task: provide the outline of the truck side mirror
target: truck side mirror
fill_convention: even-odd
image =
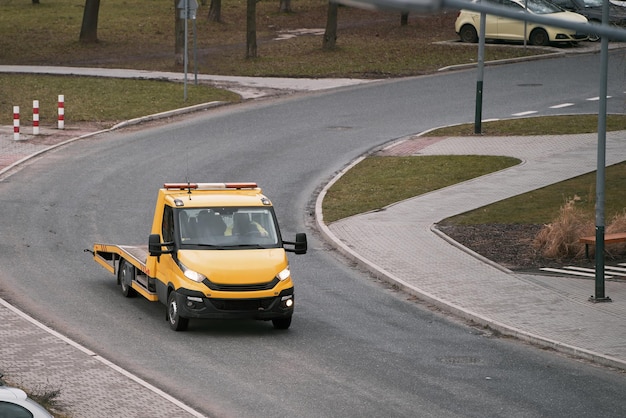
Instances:
[[[165,249],[167,250],[162,250],[162,247],[165,246],[172,245],[172,242],[167,242],[161,243],[159,234],[149,234],[148,244],[149,254],[152,256],[159,256],[163,254],[169,254],[173,252],[173,250]]]
[[[308,246],[306,233],[297,233],[295,242],[284,241],[284,244],[295,246],[293,249],[289,248],[285,248],[285,251],[293,252],[296,254],[306,254]]]

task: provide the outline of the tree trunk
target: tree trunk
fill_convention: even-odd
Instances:
[[[40,4],[39,0],[32,0],[32,4]]]
[[[403,12],[401,15],[401,26],[405,26],[408,25],[408,19],[409,13],[407,12]]]
[[[208,20],[210,21],[217,22],[221,22],[221,0],[211,0],[211,1],[208,14]]]
[[[257,58],[256,26],[256,0],[247,0],[247,8],[246,23],[247,27],[246,48],[246,58]]]
[[[331,50],[335,48],[336,44],[337,34],[338,12],[338,4],[331,1],[329,1],[329,4],[327,16],[327,21],[325,31],[323,38],[323,43],[322,48],[325,50]]]
[[[291,0],[280,0],[279,12],[284,13],[290,13],[292,12],[291,7]]]
[[[97,30],[99,10],[100,0],[85,0],[84,10],[79,40],[84,43],[95,43],[98,41],[97,34]]]
[[[79,41],[83,43],[94,43],[98,42],[97,33],[98,19],[100,0],[85,0],[85,5],[81,29],[79,37]]]
[[[184,23],[184,19],[179,18],[179,14],[180,10],[177,7],[179,0],[174,0],[175,23],[174,27],[175,33],[175,66],[182,66],[184,63],[184,44],[185,38]]]

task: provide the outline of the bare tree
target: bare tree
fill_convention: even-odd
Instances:
[[[280,0],[280,2],[279,11],[282,13],[288,13],[292,12],[291,7],[291,0]]]
[[[256,0],[247,0],[247,6],[246,25],[247,29],[246,44],[246,58],[257,58],[256,26]]]
[[[100,0],[85,0],[85,5],[81,29],[79,37],[80,42],[87,43],[94,43],[98,42],[97,33],[98,20]]]
[[[221,0],[211,0],[211,1],[208,14],[208,20],[210,21],[217,22],[221,22]]]
[[[334,49],[336,45],[337,33],[338,9],[338,4],[329,0],[329,4],[327,16],[327,21],[325,31],[323,38],[323,43],[322,48],[326,50],[330,50]]]

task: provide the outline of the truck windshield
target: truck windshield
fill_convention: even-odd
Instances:
[[[215,208],[187,208],[179,210],[178,219],[180,241],[182,245],[219,247],[217,248],[242,247],[262,248],[279,246],[279,235],[271,208],[257,207],[233,207]]]

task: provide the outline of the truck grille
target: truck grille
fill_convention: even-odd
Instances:
[[[230,284],[219,284],[211,282],[207,279],[203,283],[212,290],[219,291],[228,291],[241,292],[252,291],[269,290],[274,288],[278,284],[279,280],[276,276],[272,281],[264,283],[254,284],[246,284],[242,285]]]
[[[208,299],[215,307],[216,309],[224,311],[256,311],[269,309],[276,298],[263,298],[261,299],[238,299]]]

